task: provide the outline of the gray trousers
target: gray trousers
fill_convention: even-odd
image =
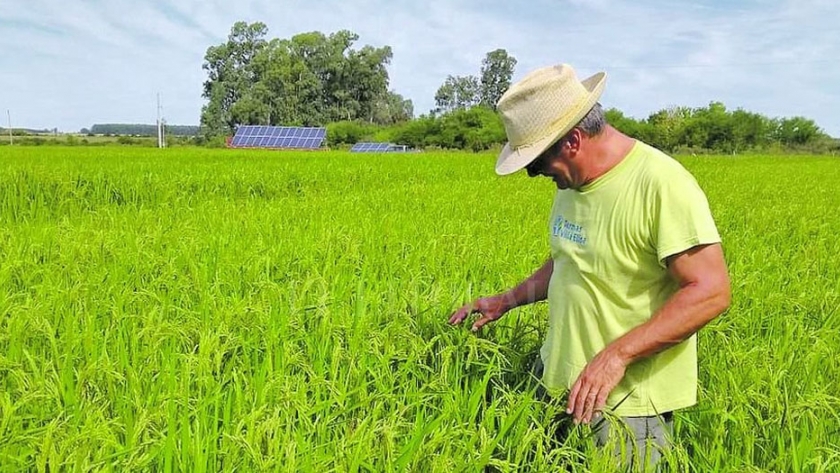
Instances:
[[[662,452],[670,448],[673,440],[673,416],[671,412],[652,416],[638,417],[627,417],[599,416],[591,421],[595,443],[599,448],[612,448],[613,455],[618,462],[633,471],[651,471],[655,469],[662,456]],[[541,380],[544,368],[541,360],[538,355],[531,372],[536,381]],[[540,382],[537,391],[537,397],[544,400],[549,396]]]
[[[669,412],[658,415],[642,417],[615,417],[609,418],[603,417],[592,421],[595,442],[599,447],[611,449],[615,458],[623,465],[627,466],[633,471],[645,471],[654,470],[661,459],[663,452],[671,447],[673,436],[673,414]]]

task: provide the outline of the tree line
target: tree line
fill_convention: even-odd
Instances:
[[[158,130],[156,125],[150,124],[94,124],[90,129],[84,128],[80,130],[80,134],[91,135],[113,135],[118,136],[122,135],[135,136],[157,136]],[[196,126],[180,125],[170,125],[166,124],[164,128],[167,136],[197,136],[201,127]]]
[[[506,140],[504,129],[494,105],[510,85],[517,61],[502,48],[488,52],[477,75],[448,76],[435,94],[435,108],[415,118],[412,102],[389,88],[388,66],[393,56],[390,46],[354,48],[359,35],[345,30],[326,35],[318,31],[296,35],[289,39],[269,39],[264,23],[236,22],[224,44],[208,47],[203,66],[208,76],[203,85],[203,96],[207,101],[201,112],[202,136],[206,138],[228,136],[240,125],[326,126],[328,145],[340,147],[362,141],[386,141],[418,148],[468,149],[478,151],[501,146]],[[811,120],[803,117],[770,118],[741,109],[730,111],[721,103],[712,101],[706,108],[674,107],[658,111],[643,119],[630,118],[617,109],[607,109],[607,120],[619,130],[669,152],[708,152],[727,153],[794,148],[809,152],[836,151],[840,146]]]
[[[658,111],[641,120],[630,118],[617,109],[609,109],[606,114],[608,122],[623,132],[669,152],[694,152],[733,153],[751,151],[797,150],[805,152],[834,152],[840,150],[840,142],[823,132],[813,120],[804,117],[772,118],[741,109],[728,110],[722,102],[711,102],[708,106],[695,108],[685,107],[673,107]]]
[[[793,151],[808,153],[840,153],[840,141],[825,134],[814,121],[803,117],[781,118],[770,118],[740,109],[729,111],[722,103],[713,102],[705,107],[679,107],[660,110],[643,119],[635,119],[614,108],[606,110],[607,121],[620,131],[670,153],[682,154],[693,153],[727,153]],[[379,127],[349,122],[341,122],[327,126],[330,145],[340,145],[369,140],[386,141],[422,148],[465,149],[479,151],[502,146],[506,141],[503,125],[496,112],[482,104],[467,108],[458,108],[447,113],[425,115],[408,122],[387,127]]]
[[[225,42],[207,49],[203,66],[208,76],[203,85],[202,95],[207,101],[202,110],[201,124],[205,134],[212,136],[231,134],[238,125],[279,125],[322,126],[332,123],[347,121],[385,126],[406,123],[414,118],[413,103],[389,88],[388,66],[393,56],[390,46],[353,48],[359,36],[345,29],[328,35],[316,31],[296,35],[289,39],[268,39],[266,26],[262,23],[236,22]],[[509,86],[516,61],[502,48],[488,53],[482,64],[480,76],[449,76],[436,94],[436,115],[480,105],[491,109]]]

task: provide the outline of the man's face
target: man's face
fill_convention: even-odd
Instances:
[[[563,137],[555,144],[550,147],[540,155],[525,168],[530,177],[545,176],[551,178],[555,183],[558,189],[562,190],[570,188],[574,183],[569,152],[569,148],[566,142],[566,137]]]

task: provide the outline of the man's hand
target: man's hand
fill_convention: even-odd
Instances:
[[[567,413],[573,415],[575,423],[589,423],[595,413],[601,411],[605,405],[608,396],[624,376],[627,364],[611,350],[605,349],[593,358],[582,371],[578,377],[570,392]]]
[[[472,326],[472,332],[480,330],[485,324],[499,319],[506,313],[514,308],[522,306],[546,299],[549,282],[553,271],[553,260],[549,258],[544,264],[527,279],[509,291],[493,296],[478,299],[473,302],[462,307],[450,316],[449,323],[455,325],[460,324],[468,316],[474,313],[480,313],[481,317],[476,320]]]
[[[449,319],[449,323],[455,325],[459,324],[469,315],[476,313],[482,314],[473,324],[471,329],[474,333],[479,330],[485,325],[500,318],[511,309],[508,303],[510,296],[502,293],[497,295],[478,299],[471,303],[465,305],[452,314]]]

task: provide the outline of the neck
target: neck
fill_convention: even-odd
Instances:
[[[608,124],[600,135],[587,138],[586,156],[580,161],[584,168],[582,173],[585,177],[582,185],[585,185],[604,175],[620,163],[627,155],[635,144],[635,140],[625,135]]]

